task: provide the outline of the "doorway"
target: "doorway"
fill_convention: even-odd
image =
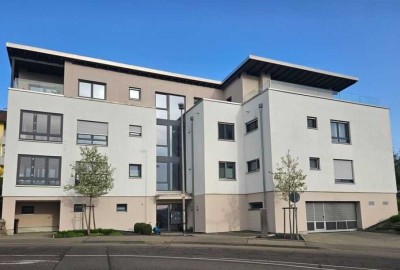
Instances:
[[[165,231],[182,231],[182,204],[178,203],[171,203],[169,204],[158,204],[157,207],[156,221],[160,230]]]

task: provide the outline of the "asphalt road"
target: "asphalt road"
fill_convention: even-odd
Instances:
[[[400,269],[400,255],[398,251],[380,253],[378,249],[374,252],[359,252],[335,250],[317,249],[264,248],[260,247],[197,246],[193,245],[143,245],[121,244],[102,244],[35,245],[31,246],[12,244],[0,244],[0,269],[38,269],[42,270],[51,269],[81,269],[85,270],[94,269],[210,269],[227,269],[231,270],[242,269],[280,269],[284,270],[291,269],[326,269],[355,270],[378,269]]]

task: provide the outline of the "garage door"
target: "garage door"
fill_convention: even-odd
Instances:
[[[306,202],[307,225],[308,231],[336,231],[353,230],[357,229],[357,224],[356,203],[352,202]]]

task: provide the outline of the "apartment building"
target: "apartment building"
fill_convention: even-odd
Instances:
[[[0,110],[0,167],[2,171],[4,168],[4,159],[5,151],[6,133],[6,126],[7,112],[5,111]]]
[[[8,232],[48,231],[81,229],[84,223],[82,211],[88,199],[62,188],[67,184],[74,184],[71,167],[80,157],[79,146],[97,146],[115,168],[115,181],[113,191],[95,200],[96,227],[132,230],[135,222],[147,222],[169,231],[182,230],[185,220],[188,229],[198,232],[219,232],[243,230],[260,230],[260,208],[267,208],[268,226],[270,232],[283,232],[283,203],[274,187],[271,172],[284,154],[289,150],[293,156],[298,156],[300,165],[307,175],[307,188],[298,203],[299,231],[306,232],[352,230],[368,227],[397,213],[395,180],[388,109],[380,106],[340,100],[337,94],[357,82],[357,78],[254,56],[250,56],[222,81],[200,78],[16,44],[6,43],[11,69],[11,84],[8,92],[7,145],[3,190],[3,214]],[[187,209],[183,215],[183,200]]]

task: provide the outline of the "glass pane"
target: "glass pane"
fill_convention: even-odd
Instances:
[[[168,183],[157,183],[157,191],[168,191]]]
[[[61,121],[62,117],[58,115],[51,115],[50,130],[50,134],[57,135],[61,135]]]
[[[138,165],[130,165],[129,170],[129,176],[132,177],[140,177],[140,166]]]
[[[179,119],[181,115],[181,111],[179,109],[178,104],[180,103],[184,103],[185,100],[184,97],[179,96],[169,95],[169,113],[170,111],[169,119],[171,120],[175,120]],[[183,112],[184,114],[184,109]]]
[[[91,83],[81,82],[79,82],[79,96],[84,97],[91,97]]]
[[[346,138],[346,124],[342,123],[341,123],[337,126],[339,126],[339,137],[342,138]]]
[[[225,139],[226,138],[225,131],[225,125],[223,124],[218,124],[218,131],[219,137],[217,138],[221,139]]]
[[[171,163],[170,166],[171,174],[172,190],[181,190],[181,174],[180,167],[179,163]]]
[[[21,178],[30,178],[31,174],[31,158],[29,157],[20,157],[19,170],[18,176]]]
[[[140,90],[138,89],[130,89],[129,92],[129,98],[132,99],[140,99]]]
[[[170,156],[180,157],[180,141],[181,143],[180,134],[180,126],[170,126],[170,146],[171,151]]]
[[[23,112],[22,117],[22,126],[21,128],[22,132],[33,132],[33,124],[34,114],[32,113],[27,112]]]
[[[49,158],[49,168],[48,177],[51,178],[57,178],[59,177],[60,161],[59,159],[53,158]]]
[[[157,145],[167,145],[167,126],[159,125],[157,125]]]
[[[93,98],[100,99],[105,99],[105,85],[95,84],[93,84]]]
[[[168,117],[168,112],[166,110],[162,110],[160,109],[156,111],[156,118],[161,119],[167,119]]]
[[[157,156],[168,156],[168,147],[166,146],[157,146]]]
[[[233,140],[234,138],[234,126],[232,125],[226,125],[226,139]]]
[[[313,231],[314,229],[314,222],[308,222],[307,225],[307,230],[309,231]]]
[[[46,176],[46,169],[45,165],[46,161],[46,158],[42,157],[35,157],[34,160],[34,177],[37,178],[45,178]]]
[[[48,115],[46,114],[37,114],[37,121],[36,132],[39,133],[48,133],[47,124],[48,126]]]
[[[156,108],[162,108],[166,109],[167,107],[167,95],[161,94],[156,94]]]
[[[235,168],[234,163],[228,162],[230,163],[226,163],[226,178],[229,179],[234,179],[235,177],[234,166]]]
[[[156,173],[157,183],[157,190],[168,190],[168,170],[167,163],[157,163]],[[159,189],[159,185],[161,185],[162,189]]]
[[[347,228],[350,229],[356,229],[357,227],[357,221],[347,221]]]
[[[225,163],[221,163],[220,161],[219,166],[219,178],[225,178]]]
[[[335,230],[337,229],[336,224],[336,222],[326,222],[326,229],[329,230]]]

